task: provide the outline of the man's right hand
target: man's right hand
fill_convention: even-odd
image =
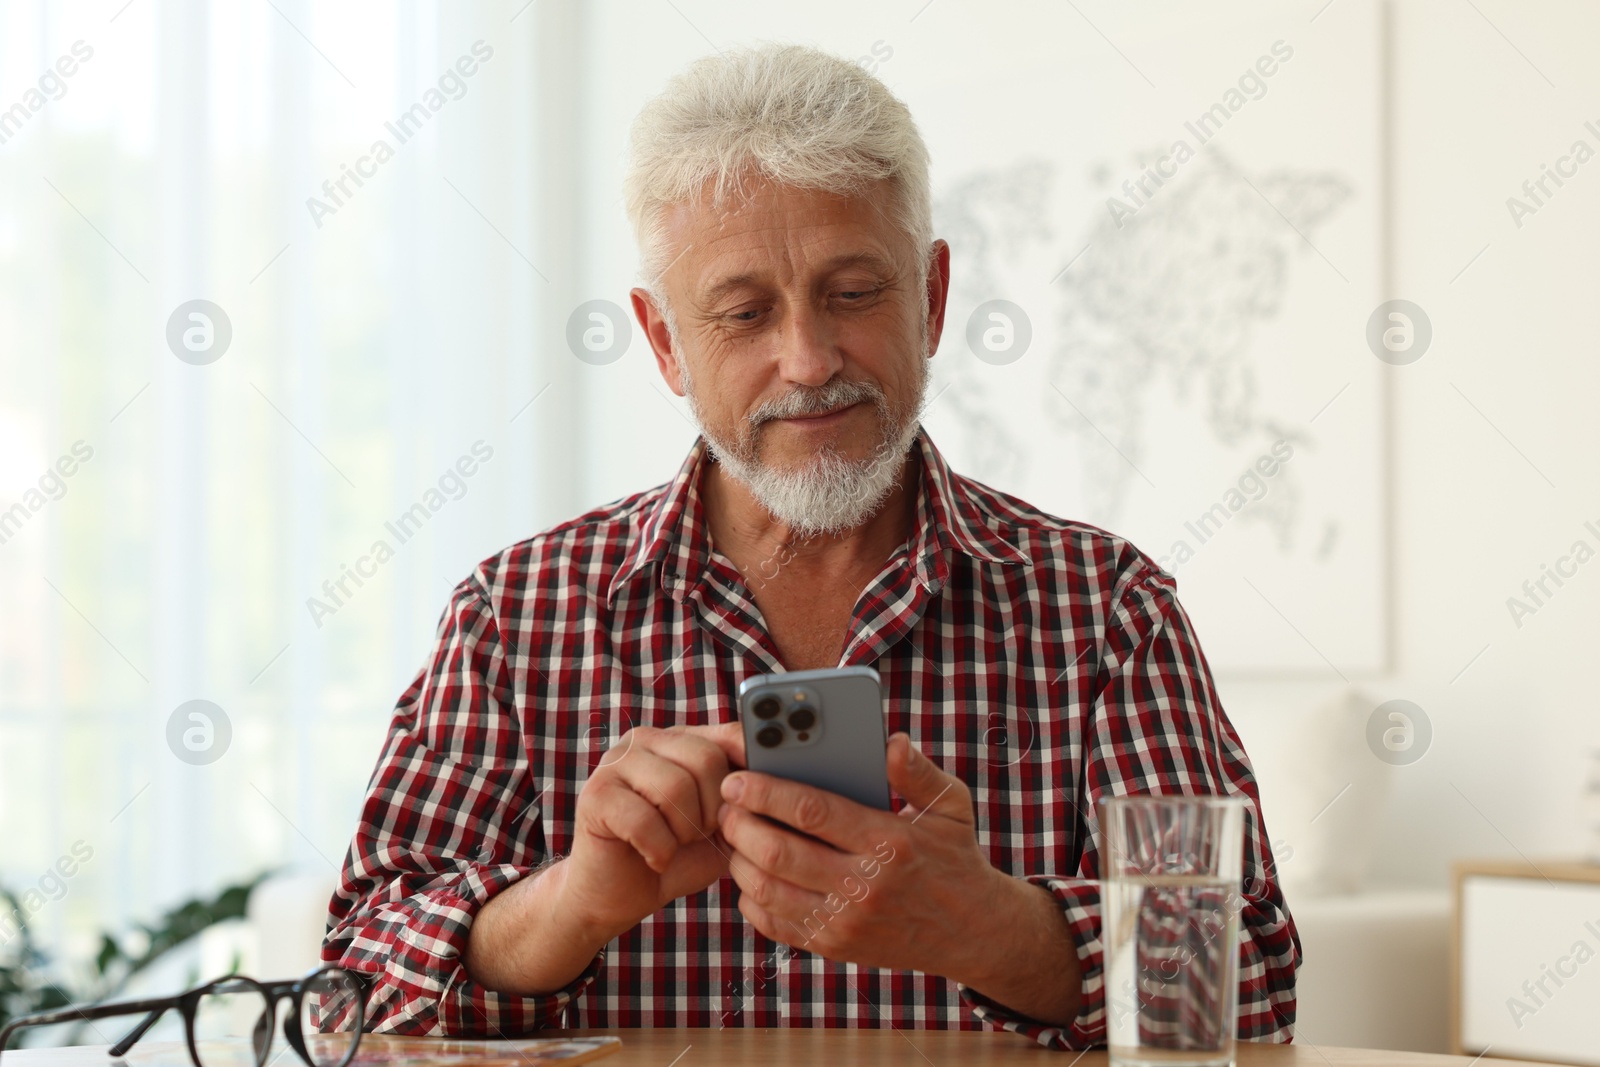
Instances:
[[[567,858],[489,898],[474,918],[462,959],[469,975],[486,988],[523,995],[545,994],[571,983],[608,942],[675,899],[702,890],[727,872],[729,849],[716,824],[722,779],[732,770],[746,767],[742,726],[736,721],[707,726],[640,727],[629,731],[608,751],[578,793],[573,841]]]
[[[574,837],[568,857],[561,862],[561,913],[580,925],[588,940],[603,945],[675,899],[701,891],[727,873],[729,848],[720,836],[717,821],[722,780],[730,771],[746,767],[742,724],[734,721],[710,726],[634,727],[608,750],[581,789],[576,806]]]

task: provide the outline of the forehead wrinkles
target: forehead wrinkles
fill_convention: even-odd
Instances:
[[[767,282],[790,286],[801,272],[819,274],[850,265],[837,262],[843,256],[858,256],[863,266],[896,275],[900,269],[894,250],[877,230],[887,216],[874,195],[841,198],[830,194],[790,194],[775,198],[734,199],[723,209],[712,208],[709,196],[673,207],[668,230],[685,244],[673,264],[682,262],[694,273],[684,280],[691,298],[707,304],[742,284]]]
[[[708,303],[743,283],[771,282],[781,286],[792,284],[814,257],[807,252],[820,241],[815,234],[786,225],[780,216],[765,212],[765,218],[732,224],[722,223],[701,243],[703,252],[695,264],[698,272],[692,283],[700,299]]]

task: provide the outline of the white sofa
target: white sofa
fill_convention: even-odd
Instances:
[[[247,922],[251,932],[251,949],[262,979],[278,979],[301,975],[319,964],[321,943],[328,915],[328,909],[337,881],[332,873],[324,868],[277,875],[261,883],[251,895],[247,905]]]
[[[1448,1030],[1450,895],[1447,890],[1398,890],[1290,900],[1305,957],[1297,976],[1297,1041],[1309,1045],[1327,1045],[1441,1053],[1449,1052]]]
[[[1449,940],[1451,901],[1449,889],[1384,888],[1382,872],[1374,872],[1376,828],[1395,818],[1391,806],[1395,778],[1406,770],[1381,761],[1367,746],[1367,721],[1381,700],[1355,687],[1294,682],[1232,682],[1222,686],[1225,705],[1252,762],[1285,896],[1300,935],[1304,957],[1297,978],[1297,1040],[1310,1044],[1448,1053]]]

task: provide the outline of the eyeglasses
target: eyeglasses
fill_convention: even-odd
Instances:
[[[16,1018],[0,1031],[0,1055],[15,1032],[25,1027],[91,1020],[144,1012],[146,1016],[107,1052],[119,1059],[169,1011],[178,1010],[184,1021],[186,1044],[195,1067],[264,1067],[270,1050],[278,1001],[286,998],[292,1005],[283,1025],[284,1037],[308,1067],[347,1067],[355,1055],[363,1027],[370,979],[364,974],[326,965],[298,979],[262,983],[242,975],[225,976],[174,996],[71,1007]]]

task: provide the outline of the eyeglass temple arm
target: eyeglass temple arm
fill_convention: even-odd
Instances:
[[[176,1004],[176,998],[157,998],[124,1002],[72,1007],[17,1017],[0,1030],[0,1054],[4,1050],[13,1035],[23,1028],[98,1019],[144,1011],[152,1011],[157,1015]]]
[[[113,1058],[121,1058],[143,1035],[149,1031],[165,1012],[167,1008],[163,1007],[154,1009],[120,1040],[108,1049],[108,1055]]]

